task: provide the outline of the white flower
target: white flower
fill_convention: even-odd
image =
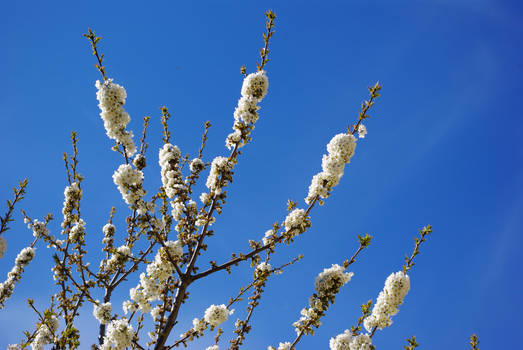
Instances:
[[[202,332],[206,329],[207,325],[204,319],[202,319],[194,318],[192,322],[193,324],[193,330],[196,332]]]
[[[114,183],[118,186],[118,190],[121,192],[122,196],[126,203],[130,205],[135,204],[142,198],[145,193],[146,192],[142,189],[142,185],[144,177],[143,172],[137,169],[133,169],[131,165],[127,164],[123,164],[113,173],[113,179]]]
[[[291,349],[291,343],[289,342],[281,343],[280,341],[278,348],[276,349],[274,347],[270,346],[269,345],[268,350],[289,350]]]
[[[331,140],[327,146],[327,149],[330,155],[338,155],[347,163],[353,155],[355,150],[356,144],[356,138],[351,134],[346,134],[342,133],[334,136]]]
[[[125,89],[120,85],[113,83],[113,79],[108,79],[103,82],[96,81],[96,86],[98,90],[97,94],[97,98],[99,102],[99,107],[101,111],[100,115],[104,122],[107,136],[121,144],[125,147],[127,155],[132,157],[136,152],[136,147],[132,138],[134,134],[130,131],[124,130],[130,121],[130,117],[123,107],[125,103],[126,95]]]
[[[263,99],[267,92],[269,83],[264,70],[247,75],[244,80],[241,91],[242,96],[250,96],[254,97],[259,100]]]
[[[367,134],[367,130],[365,125],[364,124],[360,124],[358,127],[358,137],[361,138],[365,138],[366,134]]]
[[[138,153],[133,160],[133,165],[139,170],[141,170],[146,167],[146,158],[143,154],[139,153]]]
[[[112,306],[110,302],[102,303],[100,304],[97,299],[98,305],[94,303],[93,308],[93,314],[96,319],[102,324],[106,324],[110,322],[111,318],[111,316]]]
[[[112,345],[112,349],[118,350],[122,350],[131,345],[134,335],[134,331],[132,326],[128,323],[127,319],[123,318],[125,319],[111,321],[107,328],[106,335],[104,338],[104,346]]]
[[[364,325],[368,332],[371,332],[375,326],[380,330],[391,325],[392,323],[391,316],[396,315],[399,311],[398,306],[401,305],[410,288],[410,281],[409,276],[402,271],[390,274],[386,280],[384,288],[380,293],[373,308],[371,315],[364,320]]]
[[[30,225],[33,231],[33,236],[35,237],[39,237],[43,235],[47,235],[49,234],[49,230],[47,228],[45,223],[37,220],[35,219]]]
[[[255,276],[259,277],[267,275],[270,271],[271,271],[272,267],[271,265],[265,262],[260,262],[256,267],[255,272]]]
[[[207,179],[206,186],[211,190],[217,193],[221,193],[221,186],[224,186],[225,180],[223,179],[223,175],[227,173],[232,169],[232,165],[228,158],[219,156],[214,158],[211,165],[211,170],[209,175]],[[220,180],[220,176],[222,176],[221,182]]]
[[[330,339],[329,345],[331,350],[350,350],[350,343],[352,339],[351,333],[347,330],[345,330],[345,332],[340,334],[335,337]]]
[[[35,249],[31,247],[27,247],[23,249],[22,249],[15,259],[15,264],[22,267],[26,266],[33,259],[35,255]]]
[[[227,320],[230,312],[224,304],[220,305],[214,305],[214,304],[207,308],[204,315],[204,320],[212,326],[216,327],[217,326],[221,324]]]
[[[115,253],[113,253],[111,257],[107,262],[105,268],[106,271],[111,272],[115,272],[116,270],[117,269],[121,267],[128,261],[130,257],[132,257],[131,251],[129,246],[124,245],[117,248]]]
[[[367,334],[361,334],[352,338],[352,340],[350,344],[350,350],[371,350],[372,341],[369,335]]]
[[[191,172],[198,172],[204,169],[205,166],[203,161],[199,158],[194,158],[191,162],[189,167]]]
[[[353,272],[348,273],[344,272],[345,268],[337,264],[333,264],[331,268],[325,269],[316,277],[315,282],[315,288],[319,296],[329,295],[336,294],[340,288],[348,282],[349,282],[353,275]]]
[[[307,225],[309,222],[304,209],[295,209],[290,213],[288,214],[284,222],[286,232],[290,232],[292,230],[297,230],[301,232],[304,232]]]
[[[219,346],[217,345],[214,345],[207,347],[206,350],[219,350]]]
[[[183,183],[182,175],[178,166],[178,164],[181,154],[179,148],[167,142],[159,151],[159,163],[161,167],[161,171],[162,183],[166,193],[169,198],[173,198],[178,192],[180,190],[184,191],[185,187]]]
[[[258,99],[252,96],[242,96],[239,100],[236,108],[233,115],[234,115],[235,120],[241,120],[247,124],[251,123],[255,123],[258,119],[258,115],[257,111],[261,108],[257,105]]]
[[[275,233],[273,229],[271,229],[266,231],[263,238],[262,239],[263,244],[266,245],[270,243],[274,238],[272,237],[275,237]]]
[[[81,241],[83,238],[85,234],[85,221],[81,219],[79,221],[75,223],[73,227],[70,229],[69,236],[69,240],[75,242]]]
[[[3,236],[0,236],[0,257],[1,259],[4,255],[7,248],[7,242]]]

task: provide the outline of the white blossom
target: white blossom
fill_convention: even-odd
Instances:
[[[106,335],[104,338],[104,345],[107,349],[111,345],[111,349],[118,350],[122,350],[131,345],[132,341],[134,337],[134,331],[132,326],[128,322],[126,318],[119,320],[114,320],[110,322],[107,328]]]
[[[69,240],[74,242],[78,242],[82,240],[85,234],[85,221],[81,219],[77,222],[76,222],[70,230],[69,235]]]
[[[331,350],[350,350],[350,343],[352,339],[351,333],[347,330],[333,338],[331,338],[329,343],[330,349]]]
[[[99,303],[98,299],[97,301],[98,304],[94,304],[93,307],[93,314],[96,319],[102,324],[106,324],[110,322],[111,320],[111,316],[112,306],[110,302],[103,303]]]
[[[234,112],[234,116],[235,120],[240,120],[248,124],[251,123],[255,123],[258,119],[258,114],[257,112],[260,108],[257,104],[259,100],[252,96],[242,96],[239,100],[236,108]]]
[[[292,344],[289,342],[282,343],[280,342],[278,347],[277,349],[271,346],[268,347],[268,350],[290,350]]]
[[[97,98],[99,102],[99,107],[101,111],[100,115],[103,120],[107,136],[125,147],[127,155],[130,156],[134,155],[136,151],[136,147],[133,140],[133,133],[125,129],[130,120],[130,116],[123,108],[127,96],[124,87],[114,83],[112,79],[108,79],[103,82],[96,80]]]
[[[259,100],[263,99],[267,92],[269,84],[268,79],[265,73],[266,72],[262,70],[250,74],[245,77],[242,87],[241,92],[242,96],[250,96],[254,97]]]
[[[330,268],[326,268],[316,277],[315,282],[315,288],[319,296],[327,296],[332,293],[336,293],[341,287],[350,281],[353,275],[353,272],[345,273],[345,268],[337,264],[333,264]]]
[[[214,305],[214,304],[207,308],[204,315],[204,320],[212,326],[215,327],[227,321],[230,312],[224,304],[220,305]]]
[[[365,138],[366,134],[367,134],[367,130],[365,125],[360,123],[358,127],[358,137],[361,138]]]
[[[372,341],[369,335],[367,334],[361,334],[354,337],[353,338],[350,344],[350,350],[371,350]]]
[[[298,233],[304,232],[308,224],[310,223],[307,217],[305,210],[301,209],[295,209],[288,214],[284,222],[285,229],[287,233],[291,233],[294,235]],[[294,232],[297,230],[299,232]]]
[[[194,158],[191,162],[189,166],[191,172],[198,172],[204,169],[205,165],[203,161],[199,158]]]
[[[164,189],[169,198],[173,198],[180,190],[185,191],[185,186],[183,183],[182,175],[178,166],[179,158],[180,160],[181,153],[178,147],[167,142],[159,151],[159,163],[161,167],[161,176]]]
[[[131,251],[129,246],[125,245],[124,245],[117,248],[115,253],[113,253],[111,257],[107,262],[105,268],[106,271],[111,272],[115,272],[117,269],[121,267],[128,261],[130,257],[132,257]]]
[[[114,183],[118,186],[118,190],[120,191],[125,202],[130,205],[135,204],[142,198],[145,193],[146,192],[142,189],[142,185],[144,177],[143,172],[137,169],[133,169],[131,165],[127,164],[123,164],[113,173],[113,179]]]
[[[223,179],[223,175],[228,172],[232,169],[232,165],[228,158],[219,156],[215,158],[212,161],[210,173],[207,179],[206,186],[208,188],[216,193],[221,193],[221,187],[224,186],[225,180]]]
[[[194,318],[192,322],[193,324],[193,330],[196,332],[202,332],[206,329],[207,325],[206,321],[203,319]]]
[[[219,346],[217,345],[214,345],[207,347],[206,350],[219,350]]]
[[[388,276],[386,280],[384,288],[380,293],[373,308],[371,315],[364,320],[364,325],[367,331],[371,332],[375,326],[380,330],[391,325],[392,323],[391,316],[396,315],[399,311],[398,306],[401,305],[410,288],[410,281],[409,276],[402,271],[399,271]]]

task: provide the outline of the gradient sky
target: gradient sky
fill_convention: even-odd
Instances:
[[[69,131],[78,131],[80,171],[85,177],[82,210],[87,227],[89,258],[96,265],[102,232],[111,204],[118,207],[116,227],[122,230],[126,208],[110,177],[122,161],[104,132],[97,105],[94,83],[99,76],[87,41],[81,36],[90,26],[102,37],[101,50],[105,55],[108,75],[127,89],[131,128],[139,133],[144,114],[152,116],[146,185],[151,192],[161,184],[157,156],[161,134],[159,106],[167,105],[173,117],[170,125],[174,141],[184,153],[197,154],[204,120],[213,122],[205,160],[228,153],[224,146],[241,86],[240,65],[255,70],[264,27],[264,11],[272,7],[278,16],[267,68],[270,84],[251,143],[245,147],[229,190],[228,205],[214,226],[216,233],[201,261],[225,261],[232,252],[246,252],[248,239],[259,239],[272,223],[286,216],[285,203],[290,197],[302,205],[312,176],[320,170],[321,157],[330,138],[355,121],[361,103],[367,96],[367,86],[379,80],[384,87],[367,123],[368,137],[358,142],[356,153],[341,182],[324,206],[312,210],[312,227],[290,247],[282,246],[274,258],[275,265],[303,252],[305,259],[270,281],[243,348],[256,350],[295,338],[293,326],[313,289],[314,277],[326,267],[350,257],[357,247],[356,234],[371,233],[375,240],[352,267],[354,279],[343,288],[315,336],[302,339],[300,349],[327,349],[329,339],[357,322],[360,304],[378,295],[388,274],[401,268],[404,255],[411,252],[418,228],[430,223],[434,229],[411,271],[411,289],[391,327],[375,334],[376,349],[402,349],[406,338],[416,334],[422,349],[466,349],[469,335],[479,333],[481,349],[517,349],[523,324],[522,273],[523,149],[520,144],[523,127],[521,113],[523,66],[523,5],[518,1],[484,0],[384,0],[380,1],[190,1],[136,2],[12,1],[3,3],[0,19],[2,47],[0,58],[0,143],[3,150],[0,177],[0,198],[11,198],[11,187],[26,176],[29,180],[28,194],[20,205],[31,217],[42,218],[48,211],[56,215],[50,229],[57,234],[66,179],[61,154],[70,150]],[[31,296],[39,309],[48,306],[48,296],[55,292],[50,272],[52,251],[39,242],[37,254],[4,310],[0,311],[0,347],[21,340],[23,330],[33,328],[36,318],[24,302]],[[246,263],[232,277],[223,272],[191,286],[191,302],[184,306],[174,332],[176,336],[190,327],[192,318],[201,316],[208,304],[222,304],[252,277]],[[10,270],[15,255],[33,239],[16,212],[16,221],[5,236],[10,246],[0,264],[1,279]],[[97,327],[89,305],[79,319],[84,349],[95,342]],[[137,281],[135,275],[114,298],[115,308],[121,313],[120,304]],[[233,320],[246,314],[242,304],[226,325],[222,345],[231,338]],[[203,349],[213,343],[209,336],[191,344],[191,349]]]

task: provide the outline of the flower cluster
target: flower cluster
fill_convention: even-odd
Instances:
[[[107,245],[112,246],[114,238],[113,240],[113,238],[116,231],[116,230],[115,226],[111,223],[107,223],[107,224],[103,226],[102,231],[104,233],[104,237],[102,241],[103,244]]]
[[[305,231],[307,227],[310,227],[310,221],[304,209],[295,209],[288,214],[284,222],[285,234],[290,237],[293,237]]]
[[[163,186],[167,196],[172,199],[176,195],[178,191],[186,189],[178,165],[181,153],[178,147],[167,142],[159,151],[159,164],[161,168],[161,177]]]
[[[354,336],[346,329],[345,332],[340,334],[335,337],[330,339],[329,346],[330,344],[330,350],[371,350],[372,342],[370,336],[367,334],[362,334]]]
[[[49,234],[49,230],[47,228],[45,223],[37,220],[36,218],[32,223],[28,223],[28,228],[33,230],[33,236],[36,238],[43,236],[45,236]]]
[[[263,99],[267,92],[269,83],[265,71],[262,70],[248,75],[244,79],[241,91],[241,96],[235,109],[234,114],[235,123],[233,125],[233,131],[226,139],[226,146],[230,149],[243,146],[248,140],[248,135],[258,119],[258,112],[259,108],[258,104]]]
[[[226,321],[227,321],[229,315],[232,314],[232,310],[230,312],[224,304],[218,305],[213,304],[207,308],[204,314],[204,320],[213,327],[218,326]]]
[[[96,319],[102,324],[106,324],[110,322],[111,320],[111,316],[112,306],[110,302],[103,303],[99,303],[97,299],[97,304],[94,304],[93,310],[93,314]]]
[[[256,278],[261,278],[266,276],[271,272],[272,266],[269,264],[265,262],[262,262],[258,264],[255,269],[254,274]]]
[[[409,276],[402,271],[399,271],[390,275],[386,280],[384,288],[380,293],[374,306],[371,315],[364,320],[364,325],[368,332],[370,332],[376,327],[380,330],[391,325],[392,323],[391,316],[396,315],[399,311],[398,306],[401,305],[410,288],[410,281]]]
[[[205,165],[203,161],[199,158],[194,158],[191,162],[189,166],[191,172],[198,172],[204,169]]]
[[[292,344],[289,342],[281,343],[280,341],[278,348],[275,348],[271,346],[268,347],[268,350],[290,350]]]
[[[0,235],[0,257],[1,259],[4,255],[7,248],[7,242],[4,237]]]
[[[130,296],[133,301],[124,301],[123,308],[126,313],[139,310],[143,313],[147,313],[151,312],[153,315],[151,302],[159,299],[161,294],[162,283],[173,274],[175,268],[171,260],[175,262],[181,258],[183,254],[182,246],[180,241],[167,241],[158,251],[153,262],[147,265],[145,273],[140,273],[140,283],[134,288],[130,289]]]
[[[340,179],[343,175],[345,164],[349,162],[354,153],[356,145],[356,138],[351,134],[336,134],[327,145],[328,155],[323,155],[322,162],[322,171],[314,176],[309,187],[309,193],[305,200],[308,205],[316,198],[327,198],[332,188],[338,184]]]
[[[232,165],[228,158],[219,156],[215,158],[212,161],[210,173],[207,179],[206,186],[212,191],[216,194],[220,194],[222,190],[222,187],[226,185],[226,179],[232,169]]]
[[[293,324],[297,333],[312,334],[313,332],[313,326],[317,328],[321,326],[321,318],[329,308],[330,304],[334,302],[336,294],[339,292],[340,288],[351,280],[353,273],[346,273],[345,268],[334,263],[331,268],[325,269],[317,276],[314,283],[316,291],[309,299],[309,307],[301,310],[301,318]]]
[[[317,292],[319,297],[334,295],[338,292],[340,288],[351,280],[354,273],[350,272],[349,273],[345,272],[345,268],[337,264],[333,264],[331,268],[325,269],[316,277],[315,282],[315,288]]]
[[[43,350],[45,345],[50,344],[54,342],[54,334],[57,330],[59,325],[59,321],[56,316],[52,316],[46,319],[45,322],[40,325],[31,344],[32,350]]]
[[[114,83],[112,79],[108,79],[104,82],[96,81],[97,94],[97,98],[99,102],[99,107],[101,111],[100,115],[103,120],[107,136],[124,146],[127,155],[130,156],[134,155],[136,151],[136,147],[133,140],[133,132],[125,130],[126,126],[130,121],[130,116],[123,108],[126,98],[126,90],[121,86]]]
[[[62,224],[62,228],[66,227],[73,224],[78,220],[76,214],[73,214],[73,210],[79,208],[79,203],[82,196],[82,190],[81,190],[78,182],[73,182],[71,185],[66,187],[64,191],[64,201],[63,206],[62,213],[64,217]]]
[[[122,267],[132,256],[130,247],[125,245],[118,247],[111,257],[106,263],[104,267],[103,262],[101,262],[102,266],[101,267],[106,271],[111,273],[115,272],[118,268]]]
[[[214,345],[207,347],[206,350],[219,350],[219,346],[217,345]]]
[[[120,191],[125,202],[129,205],[137,204],[145,194],[145,192],[142,187],[144,176],[142,171],[135,169],[129,164],[123,164],[113,173],[113,179],[114,183],[118,186],[118,190]]]
[[[122,350],[131,345],[133,339],[135,334],[132,326],[128,322],[126,318],[119,320],[114,320],[109,323],[106,334],[103,341],[102,350]]]
[[[83,241],[83,240],[85,233],[85,221],[81,219],[79,219],[79,221],[75,223],[69,232],[69,240],[73,242],[78,242]]]

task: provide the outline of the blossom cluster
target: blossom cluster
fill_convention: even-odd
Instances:
[[[113,180],[121,194],[125,202],[129,205],[134,205],[138,203],[145,194],[145,192],[142,185],[144,178],[143,172],[139,170],[135,169],[129,164],[123,164],[113,173]]]
[[[325,297],[329,297],[336,294],[342,286],[349,282],[353,276],[353,272],[345,273],[345,268],[337,264],[333,264],[331,268],[325,269],[316,277],[315,282],[315,288],[320,298]]]
[[[178,147],[167,142],[159,151],[159,164],[161,168],[161,178],[164,190],[169,198],[173,198],[177,193],[178,191],[186,189],[178,165],[181,153]]]
[[[117,248],[115,252],[112,254],[110,259],[103,265],[104,261],[101,262],[101,268],[107,272],[113,273],[119,268],[123,267],[123,266],[129,259],[132,255],[130,247],[126,245],[124,245]]]
[[[291,238],[305,231],[307,227],[310,227],[310,220],[305,210],[301,209],[295,209],[289,213],[284,221],[284,225],[285,229],[284,235]]]
[[[356,145],[356,138],[351,134],[336,134],[328,144],[327,147],[328,154],[322,156],[322,171],[314,176],[309,187],[309,193],[305,200],[308,205],[316,198],[327,198],[329,195],[332,188],[338,184],[341,177],[343,176],[345,164],[349,163],[354,153]]]
[[[329,345],[331,350],[371,350],[372,341],[368,334],[361,334],[353,336],[347,329],[345,332],[340,334],[335,337],[330,339]]]
[[[107,136],[124,146],[127,155],[132,157],[136,152],[136,147],[133,140],[133,133],[125,129],[130,120],[130,116],[123,108],[127,96],[124,87],[114,83],[112,79],[108,79],[103,82],[96,80],[97,95],[97,99],[99,102],[99,107],[101,111],[100,115],[103,120]]]
[[[207,308],[204,314],[204,320],[213,327],[216,327],[228,320],[228,316],[234,311],[229,311],[224,304],[218,305],[213,304]]]
[[[15,265],[7,275],[6,281],[0,283],[0,309],[4,307],[5,301],[12,295],[14,290],[15,282],[21,279],[21,275],[24,270],[25,265],[26,266],[31,262],[35,255],[35,249],[32,247],[26,247],[20,251],[15,260]]]
[[[234,112],[234,117],[235,121],[233,125],[233,131],[226,139],[226,146],[230,149],[244,145],[247,141],[248,134],[258,119],[258,112],[259,108],[258,104],[265,96],[267,92],[269,83],[265,71],[262,70],[257,72],[247,75],[243,81],[240,98]]]
[[[54,334],[57,330],[59,325],[59,321],[56,316],[52,316],[46,319],[45,322],[40,325],[31,344],[32,350],[43,350],[45,345],[50,344],[54,342]]]
[[[275,348],[271,346],[268,347],[268,350],[291,350],[291,345],[293,345],[289,342],[281,343],[280,341],[278,348]]]
[[[391,325],[392,323],[391,316],[396,315],[399,311],[398,306],[401,305],[410,288],[410,280],[408,275],[402,271],[400,271],[391,274],[386,280],[384,288],[380,293],[373,308],[371,315],[364,320],[364,325],[368,332],[370,332],[375,328],[382,329]]]
[[[112,306],[111,302],[101,303],[97,300],[97,304],[94,304],[93,309],[93,314],[96,319],[102,324],[106,324],[110,322],[111,320],[111,316]]]
[[[122,350],[131,345],[133,339],[135,335],[133,327],[129,323],[124,317],[123,319],[111,321],[108,326],[101,350]]]
[[[207,179],[206,186],[212,191],[216,194],[221,194],[222,188],[226,183],[224,178],[232,169],[232,164],[228,158],[219,156],[215,158],[212,161],[210,173]]]
[[[125,301],[123,305],[125,313],[139,310],[143,313],[150,313],[153,315],[151,302],[159,299],[161,294],[162,283],[173,274],[175,267],[171,261],[175,262],[181,258],[183,254],[183,250],[180,241],[167,241],[158,251],[153,262],[147,265],[145,273],[140,273],[140,283],[134,288],[130,289],[130,296],[132,301]]]
[[[62,212],[63,215],[62,228],[65,228],[70,225],[74,224],[78,220],[77,215],[72,211],[79,208],[79,203],[82,196],[82,190],[81,190],[78,182],[74,182],[67,186],[64,191],[64,200]]]
[[[301,310],[301,318],[293,324],[298,335],[301,333],[309,334],[313,331],[312,326],[317,328],[321,326],[321,317],[324,316],[325,312],[334,301],[336,295],[339,291],[341,287],[350,281],[353,275],[352,272],[345,272],[345,267],[335,264],[334,264],[329,268],[324,269],[316,278],[314,283],[316,292],[309,299],[309,307]]]

